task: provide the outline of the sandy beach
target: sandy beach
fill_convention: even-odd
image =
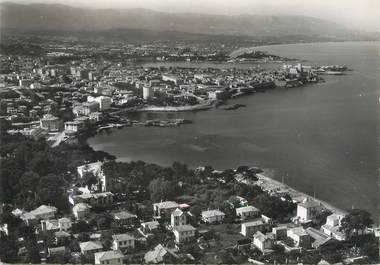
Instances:
[[[332,205],[331,204],[317,198],[315,198],[307,194],[293,188],[286,184],[276,180],[268,176],[272,176],[271,170],[264,170],[264,172],[256,175],[258,177],[258,181],[254,181],[245,179],[236,179],[239,181],[246,184],[251,185],[257,185],[261,187],[265,191],[270,193],[283,194],[289,194],[291,198],[292,198],[294,202],[300,202],[307,198],[315,201],[325,208],[336,214],[346,214],[347,212]]]
[[[346,214],[347,212],[332,205],[331,204],[317,198],[315,198],[307,194],[297,190],[293,188],[288,185],[267,176],[266,172],[264,170],[264,172],[260,174],[256,174],[259,180],[255,183],[260,186],[266,191],[271,191],[279,193],[288,193],[294,201],[300,202],[306,198],[308,198],[317,202],[323,206],[325,208],[336,214]]]

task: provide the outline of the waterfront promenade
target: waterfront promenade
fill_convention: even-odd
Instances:
[[[248,185],[257,185],[270,194],[275,194],[283,196],[287,194],[291,197],[294,202],[297,203],[301,202],[306,199],[313,200],[318,203],[324,208],[330,211],[335,214],[339,214],[343,215],[347,214],[347,212],[332,205],[322,200],[316,198],[298,190],[297,190],[290,186],[286,184],[276,180],[267,175],[271,175],[271,171],[267,169],[260,173],[256,174],[257,179],[256,181],[248,179],[241,177],[236,178],[237,181]]]
[[[266,175],[264,170],[264,173],[258,174],[256,174],[259,180],[255,183],[258,185],[264,190],[266,191],[280,193],[285,193],[289,194],[291,198],[295,201],[299,202],[307,198],[307,199],[314,200],[325,208],[333,213],[338,214],[346,214],[347,212],[332,205],[322,200],[315,198],[314,197],[302,192],[295,189],[286,184],[276,180],[267,176]]]

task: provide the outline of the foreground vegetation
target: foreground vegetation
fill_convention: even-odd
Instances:
[[[237,173],[253,181],[257,180],[254,171],[243,165],[235,170],[229,169],[218,172],[209,166],[193,169],[175,161],[171,167],[165,167],[140,161],[125,163],[115,161],[115,157],[100,151],[95,151],[84,142],[70,144],[66,142],[53,149],[43,138],[34,140],[20,135],[11,136],[6,133],[7,125],[6,121],[1,121],[1,166],[0,170],[1,182],[1,200],[4,204],[0,220],[0,225],[8,224],[9,235],[0,232],[0,260],[7,262],[40,263],[40,256],[37,245],[37,236],[32,229],[10,213],[15,208],[30,210],[44,204],[56,206],[62,215],[70,215],[67,191],[76,187],[96,185],[97,179],[88,174],[81,180],[77,179],[76,167],[88,163],[99,161],[105,162],[102,168],[110,183],[116,183],[109,188],[116,196],[116,202],[124,202],[127,196],[126,208],[137,215],[139,220],[149,221],[152,215],[151,204],[163,200],[173,200],[191,205],[190,210],[194,217],[193,225],[200,230],[205,229],[210,230],[203,238],[209,246],[208,252],[214,253],[212,257],[201,251],[196,243],[191,243],[180,251],[192,254],[199,262],[243,263],[250,257],[265,262],[299,262],[314,264],[323,259],[329,262],[338,262],[350,255],[367,255],[372,262],[378,260],[378,240],[371,234],[362,236],[361,232],[373,224],[371,217],[366,211],[355,209],[350,211],[343,221],[342,228],[348,237],[348,241],[335,243],[319,249],[298,253],[286,253],[282,246],[275,245],[273,253],[265,255],[254,249],[238,250],[235,246],[242,236],[237,233],[239,226],[234,209],[239,202],[235,198],[239,196],[246,198],[249,205],[254,205],[265,215],[273,219],[275,223],[288,223],[295,214],[296,205],[289,196],[279,197],[263,191],[259,185],[247,185],[234,180]],[[80,221],[73,224],[72,232],[78,235],[64,243],[72,251],[78,251],[78,242],[88,239],[91,231],[102,231],[102,239],[107,249],[111,246],[110,231],[121,231],[119,227],[115,227],[108,211],[97,209],[89,218],[87,222]],[[218,208],[226,214],[225,223],[208,228],[200,223],[200,212],[208,208]],[[159,231],[148,245],[141,248],[145,250],[161,242],[168,242],[172,239],[164,229]],[[19,258],[20,237],[24,238],[27,254]],[[322,214],[315,223],[310,225],[317,227],[325,222],[327,214]],[[64,257],[60,260],[48,260],[53,263],[74,262],[71,257]]]

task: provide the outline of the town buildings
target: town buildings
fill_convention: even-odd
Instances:
[[[256,208],[252,206],[243,206],[245,207],[240,207],[236,208],[236,213],[237,217],[239,217],[243,220],[257,217],[260,215],[260,211]]]
[[[143,99],[146,100],[152,97],[153,95],[153,91],[152,87],[148,86],[144,86],[143,89]]]
[[[123,252],[124,251],[128,249],[133,249],[135,246],[135,239],[134,237],[127,234],[116,234],[112,236],[113,242],[112,248],[115,250],[119,250]]]
[[[179,257],[175,252],[174,250],[168,248],[163,246],[162,244],[158,244],[153,250],[149,251],[144,255],[144,259],[145,263],[149,264],[168,263],[174,263],[178,261]]]
[[[203,222],[213,224],[211,223],[216,223],[223,222],[225,215],[222,211],[218,210],[209,210],[205,211],[202,211],[201,215],[202,219]]]
[[[337,240],[342,241],[346,239],[346,236],[344,232],[342,231],[341,230],[341,222],[344,217],[344,215],[335,214],[331,214],[326,218],[326,222],[323,226],[322,224],[321,230],[327,235],[332,237]]]
[[[107,251],[99,252],[95,253],[94,257],[95,262],[93,263],[98,264],[123,264],[124,255],[119,251],[111,250],[112,251]]]
[[[100,241],[88,241],[86,242],[80,243],[80,249],[82,254],[88,256],[92,256],[96,253],[104,249]]]
[[[59,131],[62,127],[62,122],[59,118],[54,116],[50,114],[45,114],[41,120],[40,118],[40,127],[50,132],[54,132]]]
[[[303,227],[295,227],[287,230],[287,237],[288,237],[294,241],[295,245],[295,246],[300,247],[308,248],[312,245],[311,244],[310,236]]]
[[[159,217],[170,217],[171,213],[179,207],[179,206],[176,202],[172,201],[163,201],[165,202],[155,203],[153,205],[153,210],[156,216]]]
[[[47,220],[55,217],[56,211],[57,213],[57,208],[52,206],[42,205],[41,206],[29,212],[29,214],[33,215],[37,219],[42,219]]]
[[[306,199],[305,200],[297,205],[297,217],[296,215],[297,220],[301,223],[311,222],[320,211],[321,207],[321,205],[315,201],[314,200]]]
[[[186,212],[184,212],[178,208],[172,212],[171,215],[171,225],[172,227],[181,226],[188,224],[188,217]]]
[[[250,237],[258,231],[263,231],[266,226],[266,224],[260,219],[254,221],[242,223],[241,226],[241,234],[246,237]]]
[[[254,233],[253,238],[253,246],[259,249],[260,251],[265,252],[269,250],[273,247],[274,241],[272,237],[272,235],[267,234],[269,235],[264,234],[259,231],[258,231]]]
[[[90,211],[90,206],[88,204],[84,203],[78,203],[73,206],[72,211],[74,215],[74,217],[78,220],[85,219],[89,213]]]
[[[189,225],[182,225],[180,226],[175,226],[173,229],[173,230],[175,237],[175,242],[177,243],[181,243],[186,242],[194,238],[196,230],[193,226]]]

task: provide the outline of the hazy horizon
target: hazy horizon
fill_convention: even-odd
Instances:
[[[23,4],[37,3],[54,4],[62,4],[77,7],[100,8],[144,8],[159,11],[174,13],[191,13],[210,14],[229,15],[256,14],[291,15],[306,16],[329,20],[343,25],[352,28],[370,31],[380,31],[380,1],[374,0],[366,0],[362,1],[350,0],[333,0],[329,1],[321,0],[268,0],[264,1],[260,0],[237,0],[233,1],[223,0],[214,1],[206,0],[141,0],[137,1],[127,0],[110,0],[106,1],[100,0],[18,0],[8,1],[0,0],[0,2],[11,2]]]

